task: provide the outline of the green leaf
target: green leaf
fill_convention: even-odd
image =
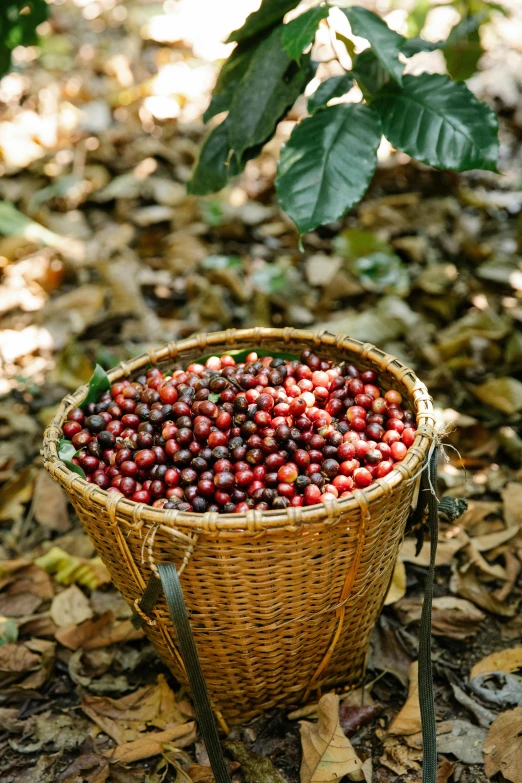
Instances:
[[[300,0],[263,0],[259,9],[248,16],[243,26],[230,34],[226,43],[243,41],[267,29],[280,22],[284,17],[286,13],[297,6]]]
[[[365,8],[356,6],[340,10],[348,17],[353,34],[364,38],[369,41],[376,56],[381,64],[400,85],[402,81],[402,72],[404,68],[403,64],[399,62],[398,55],[405,38],[390,29],[386,23],[377,15]]]
[[[348,53],[352,60],[355,58],[355,45],[353,41],[345,36],[341,32],[336,32],[335,36],[337,40],[343,43]]]
[[[211,402],[216,403],[219,401],[220,397],[220,393],[210,393],[208,396],[208,398]]]
[[[329,8],[326,6],[317,6],[309,9],[283,27],[282,43],[284,48],[291,60],[295,60],[299,64],[303,50],[313,43],[320,22],[329,15]]]
[[[361,199],[373,175],[377,161],[377,150],[381,136],[379,118],[369,107],[362,104],[341,104],[327,108],[304,120],[294,128],[289,140],[282,150],[276,182],[280,203],[297,225],[301,234],[310,231],[319,226],[336,220],[345,214],[347,210]]]
[[[431,0],[417,0],[417,1],[413,9],[409,14],[407,19],[408,31],[408,35],[413,36],[418,35],[424,27],[427,19],[427,16],[432,6]]]
[[[221,190],[227,183],[227,162],[230,152],[228,137],[229,118],[227,117],[222,123],[209,132],[200,149],[199,155],[194,165],[190,179],[187,183],[187,193],[194,195],[203,195]]]
[[[63,438],[59,441],[58,456],[71,471],[78,474],[82,478],[85,480],[86,476],[82,468],[74,463],[72,462],[72,458],[78,453],[70,441]]]
[[[49,6],[45,0],[3,0],[0,9],[0,78],[9,70],[11,50],[20,45],[27,46],[38,43],[37,27],[48,18]]]
[[[401,47],[401,52],[408,58],[413,56],[421,52],[431,52],[444,47],[445,41],[430,42],[418,36],[413,38],[405,39]]]
[[[394,294],[403,297],[409,294],[410,288],[410,281],[407,269],[397,255],[380,252],[375,252],[365,256],[359,257],[352,265],[351,269],[366,290],[378,293]]]
[[[475,169],[497,171],[496,163],[498,152],[498,121],[495,113],[487,104],[479,102],[463,83],[455,83],[445,75],[424,73],[419,76],[405,76],[402,89],[390,81],[373,100],[372,106],[380,116],[384,134],[395,147],[420,161],[438,168],[460,171]]]
[[[487,19],[487,14],[481,13],[466,17],[453,27],[447,40],[442,50],[445,58],[448,72],[452,79],[459,81],[465,81],[476,72],[478,63],[484,52],[480,36],[480,26]]]
[[[388,71],[383,68],[372,49],[366,49],[355,57],[351,72],[358,84],[366,100],[370,101],[377,92],[386,84],[390,81],[390,76]]]
[[[243,262],[241,258],[237,256],[217,255],[208,255],[202,262],[200,266],[206,270],[218,270],[229,269],[243,266]]]
[[[283,27],[279,26],[258,47],[252,59],[248,70],[235,91],[228,118],[229,122],[229,142],[231,147],[240,158],[247,149],[266,142],[273,134],[277,124],[293,104],[304,88],[309,78],[309,68],[310,56],[306,55],[301,68],[291,64],[291,60],[282,46]]]
[[[11,618],[2,617],[0,620],[0,646],[7,644],[16,642],[18,638],[18,628],[15,621]]]
[[[334,76],[324,81],[310,97],[308,101],[308,113],[313,114],[320,109],[325,107],[330,100],[344,95],[352,88],[354,81],[350,73],[338,76]]]
[[[87,394],[80,406],[83,410],[90,402],[96,402],[102,392],[110,389],[110,381],[104,369],[98,364],[96,364],[94,372],[89,381]]]
[[[208,122],[214,115],[228,110],[235,90],[249,67],[252,58],[260,42],[260,38],[247,40],[238,44],[224,63],[219,73],[213,93],[211,102],[203,116],[204,122]]]

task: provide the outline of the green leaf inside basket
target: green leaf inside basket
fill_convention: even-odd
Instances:
[[[79,407],[83,410],[90,402],[96,402],[103,391],[110,389],[110,381],[104,369],[97,363],[94,372],[89,381],[87,395]]]
[[[59,441],[58,456],[70,470],[78,475],[85,480],[86,478],[85,474],[82,468],[74,463],[72,459],[78,452],[74,447],[71,442],[63,438]]]

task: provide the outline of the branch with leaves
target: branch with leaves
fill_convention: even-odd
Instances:
[[[395,148],[430,166],[457,171],[476,169],[497,171],[498,125],[496,115],[487,104],[479,102],[464,84],[441,74],[404,75],[404,60],[423,50],[429,52],[446,45],[444,41],[433,43],[419,37],[407,38],[390,29],[378,15],[357,5],[339,9],[348,19],[353,35],[366,39],[370,46],[356,55],[353,41],[337,32],[337,39],[351,57],[352,67],[342,75],[329,77],[308,100],[308,116],[296,125],[281,154],[275,183],[280,202],[302,234],[338,219],[361,200],[369,185],[377,164],[377,151],[383,134]],[[203,143],[187,189],[198,196],[219,191],[246,166],[275,134],[276,128],[314,76],[319,63],[312,61],[311,51],[320,23],[327,24],[331,8],[325,3],[312,7],[284,25],[284,16],[299,4],[299,0],[265,0],[227,40],[238,44],[222,67],[204,121],[226,112],[226,117],[210,131]],[[331,100],[346,95],[356,82],[364,99],[359,103],[328,104]]]

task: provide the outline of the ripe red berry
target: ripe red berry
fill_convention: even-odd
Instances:
[[[278,471],[278,478],[281,483],[293,483],[297,478],[299,472],[296,464],[290,462],[281,466]]]
[[[353,478],[355,483],[358,487],[363,488],[368,486],[372,483],[373,479],[371,474],[367,468],[357,468],[353,474]]]

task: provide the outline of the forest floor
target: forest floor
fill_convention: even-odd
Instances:
[[[470,85],[500,111],[503,175],[438,173],[394,153],[385,153],[366,199],[342,221],[305,236],[301,254],[294,228],[275,203],[273,183],[277,145],[272,143],[235,186],[212,198],[187,197],[184,187],[203,132],[201,117],[214,76],[212,47],[206,60],[189,36],[169,35],[168,23],[153,22],[162,4],[100,2],[55,5],[40,48],[20,53],[16,71],[0,83],[0,555],[0,779],[6,783],[146,783],[212,781],[204,747],[189,725],[180,738],[151,751],[152,732],[190,723],[192,705],[142,635],[131,627],[129,608],[109,582],[108,575],[59,488],[44,471],[40,452],[43,430],[61,397],[89,379],[96,361],[107,368],[148,348],[201,331],[256,325],[324,328],[375,343],[413,367],[433,394],[446,448],[440,468],[439,494],[468,499],[468,509],[458,521],[442,520],[435,593],[433,654],[439,736],[439,782],[479,783],[497,774],[492,746],[508,760],[503,775],[514,783],[522,782],[522,707],[509,714],[507,731],[497,716],[522,704],[521,584],[522,554],[522,189],[520,52],[499,46],[488,54],[487,71],[474,77]],[[413,699],[404,713],[411,667],[417,656],[419,616],[428,555],[415,556],[413,539],[405,540],[388,600],[373,636],[365,689],[341,696],[343,727],[374,782],[420,781],[418,711]],[[298,721],[281,710],[232,731],[235,781],[299,781],[301,750]],[[253,778],[247,760],[252,751],[272,760],[274,767]],[[131,755],[120,750],[129,741],[137,742]],[[497,677],[469,679],[495,670]]]

